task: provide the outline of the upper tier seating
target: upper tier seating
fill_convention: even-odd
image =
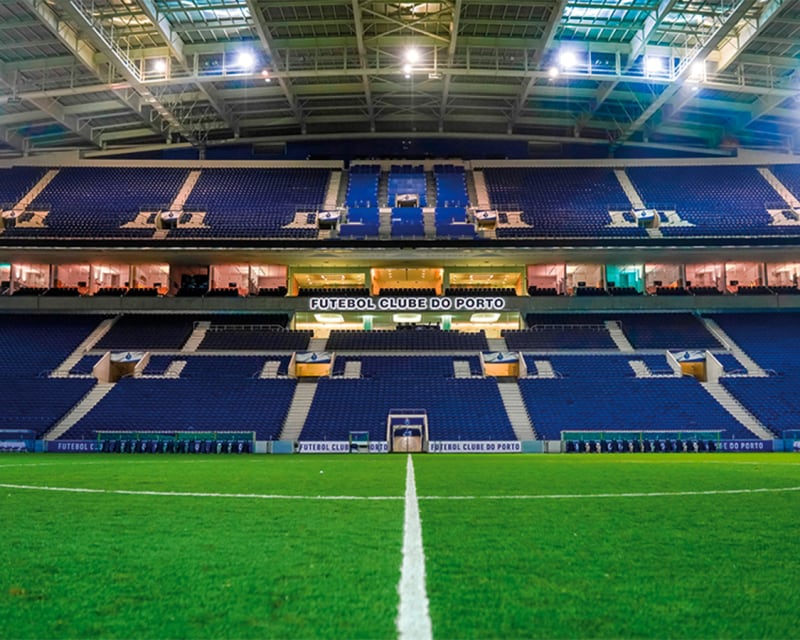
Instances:
[[[4,168],[0,169],[0,210],[11,207],[19,202],[36,184],[43,176],[47,170],[46,168],[21,166],[6,169]]]
[[[357,165],[350,168],[345,204],[350,208],[376,208],[377,213],[378,201],[378,189],[380,174],[380,165]]]
[[[281,237],[310,238],[317,237],[317,228],[283,228],[294,220],[296,210],[316,210],[323,205],[329,174],[329,170],[312,168],[270,169],[243,169],[204,169],[184,206],[185,211],[206,211],[205,222],[211,228],[205,232],[213,237]],[[200,229],[180,228],[170,231],[170,235],[190,236],[197,235]]]
[[[465,207],[469,206],[469,198],[467,190],[464,171],[463,167],[458,167],[451,165],[434,165],[434,174],[436,182],[436,203],[437,207]]]
[[[609,208],[627,208],[628,199],[612,170],[608,168],[545,168],[541,169],[505,168],[487,168],[483,172],[491,204],[495,208],[510,211],[521,211],[521,219],[531,227],[497,228],[497,237],[621,236],[628,237],[646,237],[646,231],[637,227],[610,227]]]
[[[66,167],[61,169],[53,179],[33,201],[28,209],[49,211],[43,228],[22,228],[18,226],[8,231],[14,235],[31,235],[65,237],[149,237],[155,229],[122,229],[121,225],[134,221],[141,210],[158,210],[168,208],[188,175],[188,170],[168,168],[78,167]]]
[[[228,329],[208,331],[197,350],[254,350],[263,351],[304,350],[308,348],[309,341],[313,335],[313,331],[263,330],[259,330],[243,328],[232,328]]]
[[[800,198],[800,165],[776,165],[770,169],[775,176],[796,198]]]
[[[395,330],[357,331],[332,330],[327,342],[327,349],[333,351],[381,351],[394,350],[417,351],[476,351],[489,350],[484,331],[473,333],[462,333],[455,331],[443,331],[427,328],[420,328],[416,330]]]
[[[404,165],[396,166],[392,165],[390,173],[388,177],[388,199],[387,206],[393,207],[396,206],[396,197],[400,195],[411,194],[415,194],[418,199],[418,207],[427,207],[427,185],[426,176],[421,166],[408,166]]]
[[[786,228],[770,227],[771,218],[766,210],[766,204],[780,199],[777,193],[759,173],[755,167],[743,166],[689,166],[685,167],[630,167],[626,171],[646,206],[664,210],[676,210],[680,218],[695,225],[694,227],[674,227],[662,225],[661,230],[664,235],[728,235],[751,234],[778,234],[786,232]]]

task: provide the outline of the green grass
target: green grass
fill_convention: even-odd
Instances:
[[[105,490],[96,494],[0,488],[0,638],[394,638],[402,541],[406,458],[402,456],[227,456],[61,455],[0,455],[0,483]],[[800,456],[790,454],[634,455],[422,455],[414,458],[426,556],[427,584],[434,638],[507,638],[512,637],[800,638],[800,595],[796,587],[800,566],[800,491],[611,497],[562,497],[606,494],[777,489],[800,486]],[[244,497],[124,494],[109,491],[236,493]],[[315,496],[394,497],[390,500],[317,500]],[[263,495],[304,496],[303,500],[254,497]]]

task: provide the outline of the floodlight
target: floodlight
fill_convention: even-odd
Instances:
[[[560,72],[557,66],[551,66],[548,70],[548,74],[551,79],[553,79],[557,78],[560,74]]]
[[[647,56],[645,63],[647,73],[653,74],[654,73],[663,73],[665,70],[665,61],[662,57]]]
[[[167,65],[166,60],[160,58],[155,60],[153,64],[153,68],[156,73],[165,73],[167,69]]]
[[[420,54],[418,50],[414,48],[408,48],[405,53],[405,59],[408,63],[415,64],[420,60]]]
[[[413,69],[412,65],[408,63],[406,63],[403,67],[403,72],[407,75],[411,73]]]
[[[249,70],[253,68],[255,64],[255,58],[254,54],[250,51],[241,51],[238,55],[236,65],[240,68],[247,70]]]
[[[565,50],[560,53],[559,57],[559,61],[560,65],[563,69],[568,69],[573,67],[577,65],[578,61],[576,54],[572,51],[568,50]]]

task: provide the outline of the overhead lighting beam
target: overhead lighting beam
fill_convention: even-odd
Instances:
[[[271,61],[272,70],[271,75],[277,70],[283,70],[281,57],[274,44],[270,31],[264,20],[263,14],[258,5],[257,0],[246,0],[246,4],[264,50]],[[278,82],[294,116],[301,129],[305,129],[303,110],[294,92],[289,79],[279,75]]]
[[[460,26],[460,16],[463,4],[462,0],[455,0],[450,25],[450,42],[448,46],[447,59],[447,66],[448,70],[452,66],[457,46],[458,35]],[[452,74],[447,74],[444,78],[439,117],[439,123],[438,128],[441,133],[444,128],[444,123],[452,78]]]
[[[365,72],[368,66],[367,53],[364,41],[363,28],[363,18],[361,10],[361,0],[352,0],[352,7],[359,60],[362,72],[361,77],[362,85],[365,97],[370,125],[370,130],[375,131],[375,113],[369,76]]]

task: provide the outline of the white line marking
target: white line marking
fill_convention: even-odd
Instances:
[[[405,500],[404,535],[402,554],[401,576],[398,588],[400,598],[396,623],[399,638],[407,640],[432,640],[432,627],[429,612],[429,603],[426,591],[425,574],[425,559],[422,538],[422,533],[412,457],[409,453],[407,460],[407,470]]]
[[[306,495],[241,493],[193,492],[112,489],[29,485],[0,483],[0,488],[22,490],[75,493],[167,497],[211,498],[274,500],[341,501],[408,501],[409,488],[405,496]],[[682,491],[668,492],[643,492],[576,494],[504,495],[489,495],[417,496],[414,484],[413,495],[415,504],[420,500],[438,501],[517,500],[551,500],[671,497],[800,492],[800,486],[788,487]],[[419,520],[418,506],[415,517]]]
[[[403,496],[350,496],[344,495],[334,496],[316,495],[318,496],[302,495],[240,493],[194,492],[159,491],[83,488],[24,485],[1,483],[0,488],[24,490],[37,490],[44,491],[101,494],[118,495],[132,495],[170,497],[230,498],[242,499],[281,500],[317,500],[340,501],[398,501],[403,500]]]

